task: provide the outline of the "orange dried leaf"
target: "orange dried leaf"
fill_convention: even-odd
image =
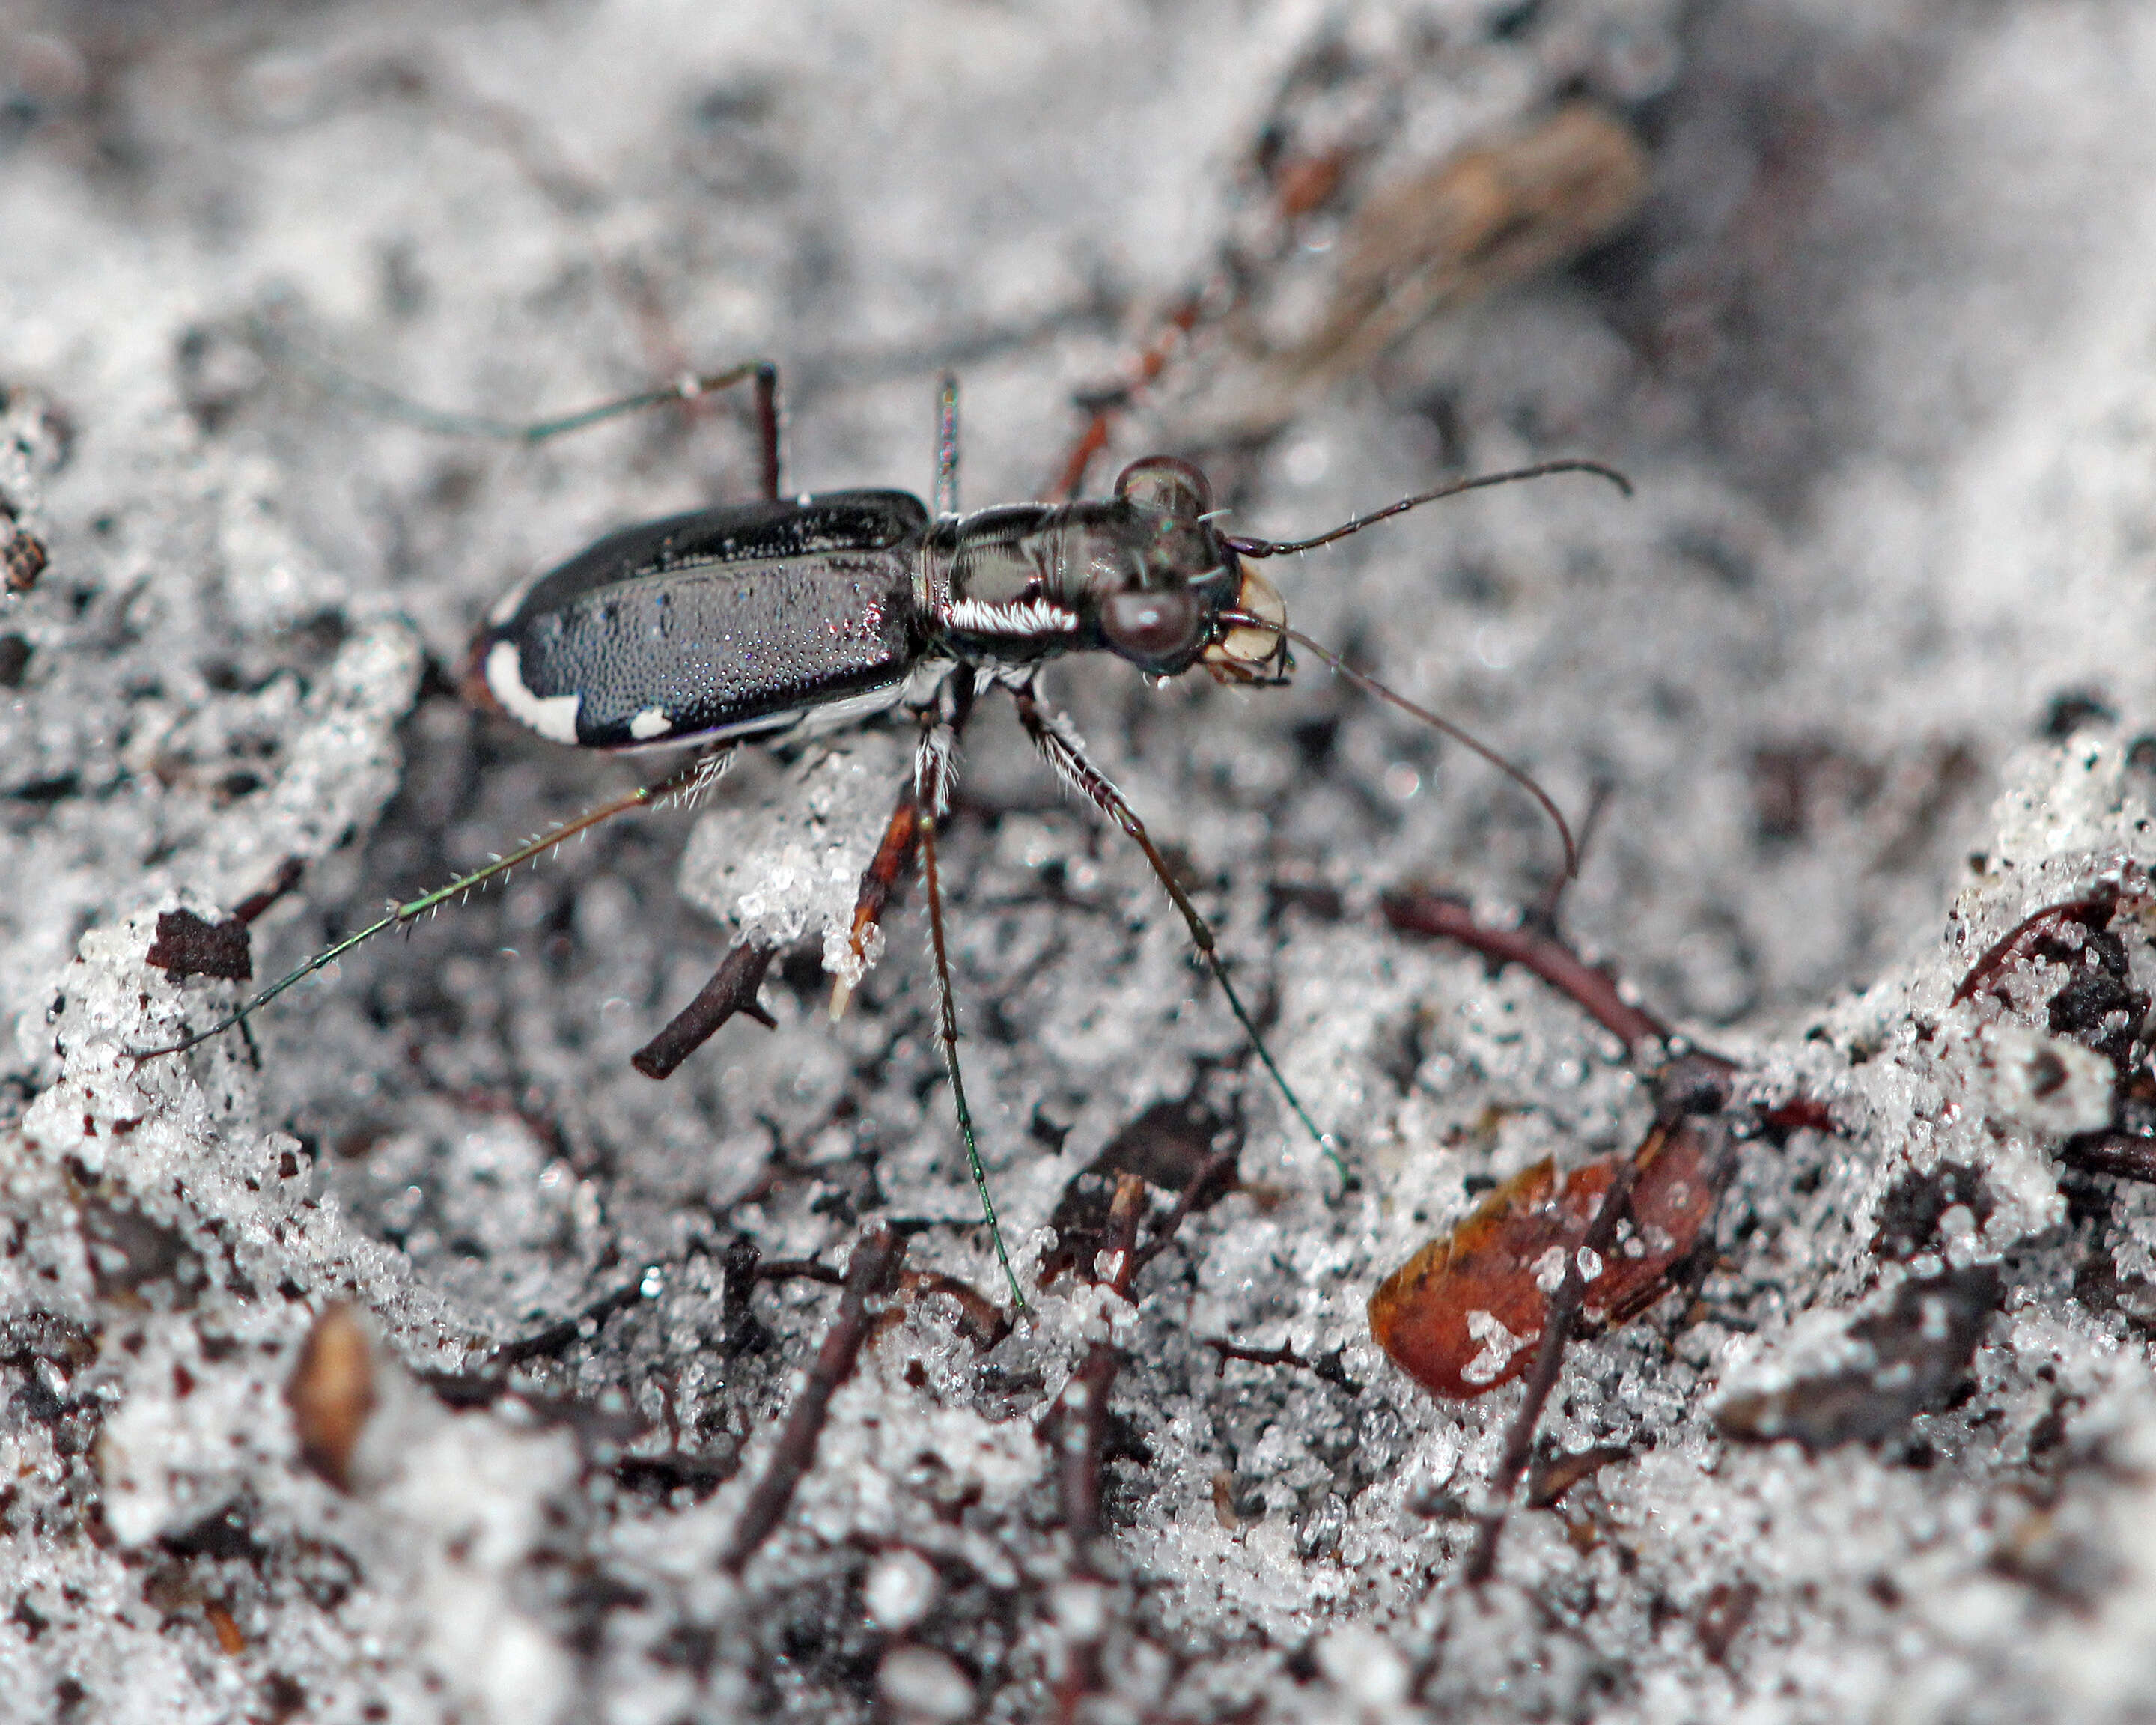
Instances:
[[[1619,1166],[1619,1158],[1604,1156],[1562,1176],[1547,1159],[1504,1182],[1447,1235],[1424,1246],[1378,1288],[1368,1303],[1373,1336],[1399,1366],[1434,1394],[1469,1399],[1518,1377],[1529,1366],[1568,1256],[1577,1253]],[[1582,1317],[1589,1326],[1624,1322],[1646,1308],[1662,1292],[1668,1271],[1690,1252],[1713,1207],[1717,1186],[1696,1133],[1679,1129],[1641,1168],[1613,1250],[1580,1266],[1587,1283]]]

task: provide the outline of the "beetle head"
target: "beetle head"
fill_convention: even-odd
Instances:
[[[1200,662],[1220,681],[1281,681],[1287,669],[1284,607],[1271,587],[1227,546],[1213,525],[1210,485],[1195,465],[1173,457],[1154,455],[1129,465],[1117,480],[1115,498],[1122,507],[1116,557],[1095,559],[1089,586],[1102,645],[1150,673],[1173,676]]]

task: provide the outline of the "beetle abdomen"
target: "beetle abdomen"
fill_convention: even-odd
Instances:
[[[895,701],[919,655],[914,618],[913,553],[927,516],[919,501],[901,493],[850,493],[793,504],[750,505],[708,511],[629,529],[605,538],[531,587],[482,634],[478,650],[488,690],[511,714],[551,739],[603,749],[779,731],[830,705],[888,689]]]

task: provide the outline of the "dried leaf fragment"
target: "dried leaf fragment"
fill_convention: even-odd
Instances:
[[[364,1425],[377,1402],[372,1345],[364,1324],[349,1307],[334,1303],[323,1312],[311,1327],[285,1393],[302,1458],[312,1471],[343,1491],[352,1489],[352,1463]]]
[[[1319,328],[1288,361],[1291,372],[1340,376],[1360,371],[1394,341],[1431,315],[1518,281],[1578,254],[1622,226],[1640,207],[1648,181],[1648,159],[1635,135],[1615,116],[1588,104],[1574,102],[1528,128],[1453,156],[1425,172],[1376,191],[1355,214],[1342,243],[1342,259],[1332,301]]]
[[[1373,1336],[1402,1369],[1436,1394],[1471,1399],[1510,1381],[1527,1368],[1568,1254],[1576,1254],[1621,1159],[1609,1155],[1565,1174],[1546,1159],[1505,1182],[1445,1236],[1426,1245],[1380,1286],[1368,1302]],[[1664,1139],[1660,1152],[1640,1168],[1615,1252],[1579,1266],[1587,1290],[1583,1317],[1591,1324],[1622,1323],[1644,1309],[1662,1293],[1669,1271],[1688,1255],[1713,1209],[1720,1182],[1698,1133],[1681,1127]]]
[[[253,978],[248,925],[237,916],[214,924],[185,908],[160,913],[153,941],[146,955],[147,962],[179,980],[193,975],[234,981],[248,981]]]

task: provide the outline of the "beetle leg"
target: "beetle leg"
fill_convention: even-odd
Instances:
[[[1023,1314],[1027,1306],[1008,1254],[982,1161],[962,1077],[955,1002],[951,981],[936,842],[937,819],[947,808],[955,778],[952,762],[958,730],[971,706],[974,673],[963,667],[946,685],[946,695],[937,709],[921,714],[921,738],[916,751],[913,790],[937,999],[939,1040],[968,1163],[997,1257],[1012,1294],[1017,1312]]]
[[[870,930],[879,926],[898,882],[919,851],[921,809],[932,800],[939,814],[947,812],[954,776],[950,765],[951,752],[969,716],[980,674],[968,669],[947,673],[930,699],[935,704],[913,709],[925,724],[931,712],[940,710],[948,736],[935,746],[942,753],[932,768],[922,757],[917,757],[913,783],[900,797],[871,863],[861,878],[845,952],[839,957],[829,1015],[834,1024],[843,1017],[852,992],[868,967],[867,947]],[[931,745],[924,734],[923,749]]]
[[[378,919],[333,944],[249,999],[207,1029],[164,1046],[128,1051],[136,1064],[186,1051],[236,1027],[244,1030],[249,1016],[305,979],[325,969],[361,945],[390,929],[404,927],[528,861],[536,861],[572,838],[634,809],[662,804],[716,775],[710,756],[694,757],[661,780],[632,789],[548,830],[442,886],[408,901],[391,903]]]
[[[326,390],[374,413],[443,434],[482,437],[532,444],[619,416],[669,403],[691,403],[703,396],[752,381],[759,441],[761,495],[775,501],[781,493],[780,422],[777,366],[767,361],[752,361],[711,374],[685,373],[670,384],[609,400],[572,413],[531,423],[436,409],[348,372],[297,343],[273,319],[257,316],[248,323],[249,340],[266,358],[299,372]]]
[[[937,473],[933,506],[939,515],[956,515],[959,510],[958,385],[955,373],[945,372],[939,383],[937,451]]]
[[[1135,841],[1184,921],[1197,950],[1219,983],[1258,1057],[1290,1107],[1344,1180],[1350,1178],[1334,1140],[1317,1127],[1285,1079],[1229,978],[1211,928],[1176,878],[1142,823],[1120,791],[1086,756],[1081,742],[1066,718],[1042,706],[1031,682],[1009,685],[1021,723],[1047,762],[1065,783],[1086,796]]]
[[[758,362],[754,367],[756,411],[757,418],[762,495],[766,501],[778,501],[781,491],[781,428],[777,367],[769,362]]]
[[[847,947],[834,978],[829,1012],[834,1024],[843,1017],[854,988],[866,968],[870,930],[878,926],[900,878],[912,863],[920,846],[919,808],[911,785],[896,803],[870,865],[862,875]]]

